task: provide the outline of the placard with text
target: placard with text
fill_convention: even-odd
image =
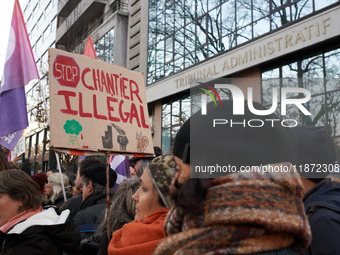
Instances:
[[[143,75],[137,72],[82,55],[69,53],[61,50],[50,48],[49,53],[50,116],[50,128],[51,144],[54,148],[113,152],[121,154],[154,154],[153,149]]]

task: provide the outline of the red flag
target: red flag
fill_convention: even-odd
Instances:
[[[86,56],[88,56],[92,58],[93,59],[98,59],[96,54],[94,46],[92,41],[91,36],[88,36],[88,39],[85,47],[84,54]]]

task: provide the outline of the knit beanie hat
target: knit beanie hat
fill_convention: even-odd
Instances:
[[[297,142],[290,128],[283,126],[279,117],[274,114],[264,115],[259,115],[255,114],[248,109],[248,102],[244,100],[244,115],[233,115],[233,100],[222,101],[222,105],[215,106],[214,102],[207,104],[207,114],[202,116],[201,112],[197,112],[191,116],[190,120],[183,125],[176,136],[173,152],[175,156],[182,158],[185,156],[185,144],[190,143],[190,164],[192,169],[198,166],[230,166],[239,171],[240,167],[245,166],[257,166],[274,163],[287,162],[295,164],[297,159]],[[260,110],[268,110],[259,103],[252,102],[255,109]],[[223,120],[223,124],[213,125],[215,119]],[[230,173],[230,171],[218,175],[221,176]],[[209,177],[205,175],[203,178]],[[210,177],[216,177],[215,175]]]
[[[44,193],[44,189],[46,182],[47,179],[45,174],[41,173],[37,174],[35,174],[31,176],[30,177],[39,185],[40,189],[40,193],[42,194]]]
[[[84,169],[83,168],[82,174],[87,177],[91,179],[99,184],[103,186],[106,186],[106,164],[102,163],[97,163],[92,165],[91,165],[88,167]],[[117,179],[117,175],[115,171],[110,167],[109,172],[109,186],[110,188],[114,187],[115,184]]]
[[[330,165],[335,163],[337,155],[334,143],[331,137],[327,133],[326,127],[322,126],[317,127],[315,126],[297,126],[292,128],[292,130],[295,135],[297,139],[299,148],[298,153],[298,158],[296,164],[299,172],[301,176],[305,177],[317,183],[321,181],[329,174],[331,169]],[[321,169],[324,165],[325,169]],[[321,171],[317,171],[318,167]]]
[[[153,183],[155,186],[162,200],[167,208],[170,208],[173,204],[170,194],[169,188],[176,171],[176,164],[173,158],[173,155],[167,154],[169,155],[165,155],[159,156],[152,160],[148,165],[148,170]]]

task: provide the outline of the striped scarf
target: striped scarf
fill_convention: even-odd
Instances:
[[[302,184],[297,173],[292,171],[287,173],[268,173],[260,174],[256,172],[240,173],[231,174],[225,177],[212,180],[205,199],[204,211],[197,215],[186,215],[178,208],[172,208],[165,221],[165,230],[167,237],[161,240],[155,250],[155,254],[250,254],[262,252],[279,250],[283,248],[292,247],[299,249],[305,248],[310,244],[311,238],[310,228],[304,210],[302,201],[303,191]],[[288,166],[288,164],[279,164]]]

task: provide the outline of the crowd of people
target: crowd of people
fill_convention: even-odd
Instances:
[[[340,180],[337,175],[337,154],[334,143],[325,127],[299,126],[290,128],[282,126],[280,122],[271,122],[270,126],[255,127],[238,125],[213,127],[211,123],[222,115],[226,118],[233,118],[233,102],[227,99],[221,106],[207,105],[207,115],[196,112],[180,128],[175,138],[171,154],[163,155],[159,147],[154,147],[154,157],[130,158],[130,176],[118,185],[117,191],[112,191],[118,177],[113,168],[109,170],[109,181],[111,205],[108,215],[106,200],[107,194],[106,163],[90,157],[80,162],[73,188],[68,177],[57,172],[48,174],[41,173],[30,176],[23,170],[13,168],[5,156],[0,153],[0,254],[100,254],[116,255],[121,254],[253,254],[259,255],[284,254],[338,254],[340,250],[337,234],[340,230]],[[217,161],[234,166],[239,170],[243,166],[250,166],[247,171],[226,172],[221,175],[212,175],[205,178],[192,177],[194,166]],[[278,119],[275,115],[258,116],[251,112],[244,102],[245,113],[240,117],[246,122],[253,120]],[[306,171],[307,167],[318,165],[325,171]],[[254,103],[256,109],[265,110],[260,104]],[[200,137],[192,137],[193,129]],[[235,119],[235,123],[242,123],[242,119]],[[281,169],[281,171],[268,171],[268,169]]]

